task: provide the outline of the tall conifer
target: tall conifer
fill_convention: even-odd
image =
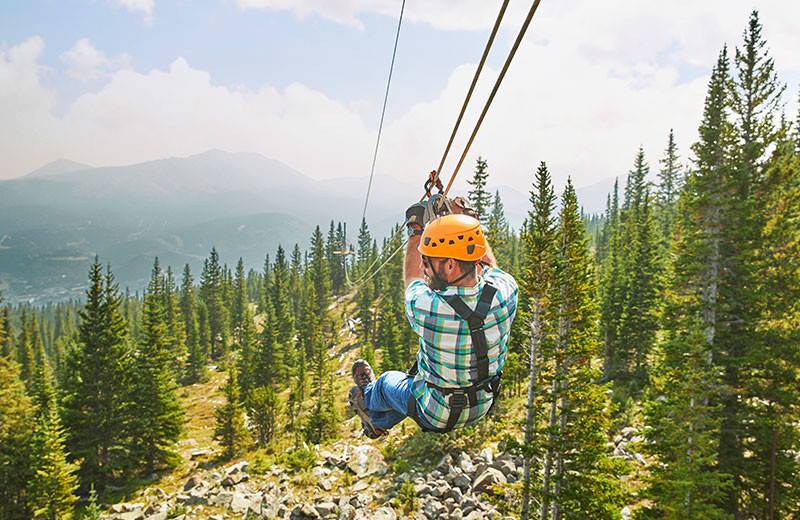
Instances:
[[[127,419],[130,373],[130,352],[127,342],[127,324],[121,313],[119,292],[109,266],[105,274],[96,257],[90,269],[86,304],[79,313],[81,321],[78,330],[78,345],[68,358],[67,375],[64,382],[63,416],[68,435],[67,447],[74,461],[80,461],[79,477],[82,487],[94,484],[97,489],[104,489],[125,466],[128,454],[124,435]]]

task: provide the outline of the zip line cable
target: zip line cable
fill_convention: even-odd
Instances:
[[[496,81],[492,91],[477,122],[458,163],[443,194],[440,204],[441,205],[450,189],[459,170],[472,144],[481,125],[498,90],[521,42],[539,5],[541,0],[535,0],[508,55],[504,65]]]
[[[439,208],[443,204],[450,189],[464,161],[497,92],[529,26],[541,0],[534,1],[512,47],[469,139],[439,202]],[[508,0],[504,0],[491,34],[459,115],[439,166],[432,178],[432,187],[436,184],[449,151],[470,100],[488,54],[492,45],[508,4]],[[373,161],[362,220],[364,220],[371,186],[383,122],[397,46],[405,1],[403,0],[390,71]],[[376,258],[359,278],[355,281],[350,281],[347,273],[346,258],[345,262],[345,275],[349,285],[354,286],[372,278],[406,245],[406,239],[375,271],[369,274],[373,266],[380,260],[380,256]],[[389,244],[397,237],[402,230],[402,225],[390,239]],[[424,200],[424,195],[420,201]]]
[[[362,220],[364,222],[375,169],[378,150],[381,137],[388,97],[393,71],[404,11],[405,0],[403,0],[400,13],[396,34],[387,84],[385,94],[377,136],[372,163],[367,192],[362,215]]]
[[[509,2],[509,0],[504,0],[489,38],[467,94],[451,135],[432,182],[432,186],[435,186],[441,171],[455,137],[472,95],[496,35]]]

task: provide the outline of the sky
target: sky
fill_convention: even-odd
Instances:
[[[123,165],[169,157],[184,157],[212,149],[262,153],[314,178],[361,177],[368,179],[402,0],[2,0],[0,16],[0,179],[16,178],[61,157],[95,166]],[[684,163],[691,158],[689,147],[696,138],[710,71],[723,45],[738,47],[751,10],[758,9],[764,36],[781,81],[787,84],[785,106],[789,119],[797,118],[800,63],[796,58],[800,43],[800,1],[678,0],[671,2],[636,0],[543,0],[459,174],[455,189],[464,189],[479,155],[489,161],[490,183],[529,191],[533,172],[545,160],[558,187],[570,176],[578,188],[629,172],[640,145],[655,172],[672,128]],[[421,184],[439,162],[500,5],[500,0],[407,0],[375,173]],[[531,3],[511,0],[500,32],[441,178],[448,180]]]

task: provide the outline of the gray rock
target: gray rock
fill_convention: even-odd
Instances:
[[[626,440],[630,440],[639,430],[637,428],[633,427],[627,427],[622,429],[621,434]]]
[[[455,489],[459,489],[466,494],[472,482],[468,475],[460,474],[455,476],[452,482],[453,486],[456,486]]]
[[[414,485],[414,490],[417,495],[418,496],[429,495],[431,491],[431,487],[426,483],[419,483]]]
[[[199,476],[195,475],[188,479],[182,490],[187,491],[199,486],[202,485],[202,480]]]
[[[486,464],[491,464],[493,460],[493,453],[491,448],[487,447],[480,451],[480,456]]]
[[[482,512],[478,511],[473,511],[469,513],[462,519],[465,520],[482,520],[485,518]]]
[[[247,511],[250,506],[250,501],[247,497],[242,494],[237,492],[233,494],[229,507],[234,513],[243,513]]]
[[[373,520],[397,520],[397,516],[394,510],[390,507],[381,507],[369,516]]]
[[[473,481],[473,492],[477,494],[484,493],[493,494],[492,487],[495,484],[506,484],[507,480],[502,472],[494,468],[488,468]]]
[[[453,462],[452,457],[447,453],[440,461],[437,465],[436,468],[439,472],[446,475],[450,472]]]
[[[378,449],[370,445],[363,445],[354,449],[347,462],[347,468],[351,471],[356,474],[358,478],[364,478],[371,475],[384,473],[388,470],[388,466],[385,462],[383,456]]]
[[[470,457],[465,453],[467,452],[462,452],[459,456],[457,462],[458,466],[464,473],[468,474],[474,469],[474,465]]]
[[[647,463],[641,454],[637,453],[634,453],[633,456],[634,460],[638,463],[643,466],[647,466]]]
[[[202,457],[212,455],[214,452],[214,450],[210,448],[204,448],[192,451],[190,454],[190,459],[195,460]]]
[[[213,502],[214,504],[225,507],[229,507],[234,497],[234,493],[229,491],[222,491],[214,497]]]
[[[457,508],[452,511],[448,517],[449,520],[462,520],[463,514],[463,512],[459,509]]]
[[[226,476],[227,475],[237,474],[241,472],[247,472],[250,464],[246,461],[242,461],[235,464],[225,469]]]
[[[629,520],[632,514],[630,507],[626,506],[621,510],[621,514],[622,520]]]
[[[323,517],[333,514],[334,510],[337,509],[337,505],[332,502],[328,501],[324,501],[316,504],[315,508],[318,514]]]
[[[332,485],[329,479],[322,479],[318,482],[318,486],[323,490],[328,492],[332,490]]]
[[[117,517],[118,520],[140,520],[144,518],[144,515],[142,509],[137,509],[137,510],[120,513]]]
[[[445,495],[446,498],[452,498],[455,503],[460,503],[463,498],[463,495],[459,487],[452,487]]]
[[[498,465],[493,466],[502,472],[504,476],[508,477],[508,476],[516,472],[516,467],[513,462],[514,461],[508,460],[502,460]]]
[[[307,504],[302,504],[304,505],[299,505],[292,510],[290,519],[295,520],[300,520],[319,519],[320,517],[319,513],[311,505]]]
[[[352,520],[355,518],[356,512],[355,508],[349,504],[344,504],[340,509],[339,520]]]
[[[167,518],[167,512],[165,511],[160,511],[162,512],[157,512],[147,517],[146,516],[146,520],[166,520]]]

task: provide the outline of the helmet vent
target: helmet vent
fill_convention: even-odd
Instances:
[[[472,242],[473,241],[473,237],[469,237],[468,240],[468,242]]]
[[[464,235],[459,235],[458,238],[459,240],[463,240],[464,239]]]
[[[455,244],[454,240],[449,240],[449,245],[453,245]]]
[[[425,237],[424,241],[424,245],[427,246],[430,244],[431,238],[432,237]]]
[[[471,244],[467,245],[467,254],[473,254],[475,248],[475,244]]]
[[[445,241],[445,239],[444,238],[440,238],[439,241],[440,243],[444,243]]]

